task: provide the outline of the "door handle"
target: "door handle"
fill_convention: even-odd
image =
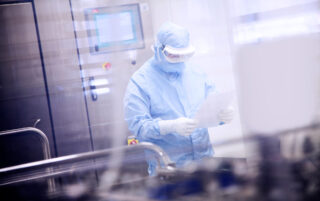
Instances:
[[[94,83],[94,77],[89,77],[89,84],[91,97],[92,101],[97,101],[98,97],[98,95],[96,91],[96,87]]]

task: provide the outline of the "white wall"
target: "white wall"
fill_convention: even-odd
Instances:
[[[221,92],[235,92],[235,86],[231,61],[231,55],[228,27],[228,16],[224,0],[150,0],[150,8],[153,14],[153,24],[155,33],[163,22],[167,21],[171,21],[187,28],[190,32],[191,42],[196,48],[196,53],[193,57],[188,64],[197,66],[203,71],[207,73],[208,77],[214,82],[217,90]],[[242,138],[242,134],[236,99],[235,98],[233,105],[236,110],[236,114],[235,118],[231,124],[213,128],[209,128],[210,137],[213,144],[231,139]],[[225,147],[214,147],[215,151],[215,156],[220,157],[245,157],[244,147],[241,140],[241,143]]]

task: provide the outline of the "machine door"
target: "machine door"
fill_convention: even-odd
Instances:
[[[40,57],[39,42],[37,34],[33,11],[31,3],[20,3],[16,4],[0,4],[0,72],[0,131],[25,127],[32,127],[39,118],[40,120],[36,127],[40,129],[47,135],[50,142],[52,155],[54,155],[52,129],[50,121],[49,106],[48,102],[43,69],[43,64]],[[32,145],[33,142],[22,142]]]
[[[123,1],[111,0],[107,1],[103,0],[92,1],[76,0],[72,1],[72,10],[74,17],[74,22],[76,31],[80,62],[81,66],[89,117],[94,149],[101,149],[125,143],[125,137],[129,134],[124,120],[123,111],[123,98],[127,84],[132,74],[153,54],[150,47],[153,40],[153,31],[150,11],[147,0],[133,0]]]

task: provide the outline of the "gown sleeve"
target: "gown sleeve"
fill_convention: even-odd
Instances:
[[[129,130],[137,137],[141,140],[158,139],[162,137],[160,133],[158,122],[161,119],[153,119],[150,113],[150,99],[145,91],[132,79],[130,79],[126,92],[124,99],[124,105],[125,119],[128,125]]]

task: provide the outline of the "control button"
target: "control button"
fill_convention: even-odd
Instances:
[[[107,62],[105,62],[102,66],[103,69],[108,70],[111,68],[111,63]]]

